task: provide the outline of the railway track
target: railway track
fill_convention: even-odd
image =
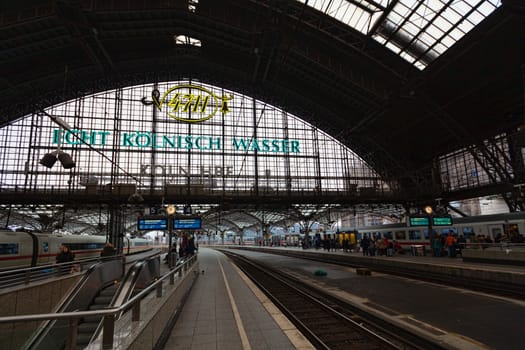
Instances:
[[[428,350],[447,349],[443,345],[435,343],[389,322],[354,307],[332,296],[301,282],[290,276],[265,265],[250,260],[243,256],[227,251],[222,251],[265,293],[310,341],[318,349],[352,349],[361,350],[415,349]]]

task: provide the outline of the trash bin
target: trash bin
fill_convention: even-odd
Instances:
[[[413,256],[422,256],[426,255],[425,248],[423,245],[411,245],[411,252]]]

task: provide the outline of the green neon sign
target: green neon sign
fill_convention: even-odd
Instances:
[[[433,217],[433,225],[436,226],[450,226],[454,223],[452,223],[452,218],[448,216],[444,216],[446,217]]]
[[[429,218],[425,216],[411,216],[409,219],[410,226],[428,226],[429,224]]]
[[[120,146],[131,148],[173,149],[204,150],[217,151],[225,149],[235,152],[284,153],[287,154],[295,153],[297,154],[301,153],[299,140],[287,139],[265,139],[233,137],[229,138],[223,138],[219,136],[201,135],[192,135],[168,134],[140,131],[134,132],[122,132],[117,134],[120,135]],[[84,144],[94,146],[104,146],[113,144],[113,134],[109,131],[87,130],[71,129],[73,130],[66,130],[54,129],[52,136],[52,143],[64,145],[79,145]]]

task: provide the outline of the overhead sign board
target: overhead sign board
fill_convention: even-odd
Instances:
[[[429,217],[427,216],[410,216],[409,219],[410,226],[428,226],[429,224]]]
[[[202,219],[198,217],[194,217],[190,218],[186,217],[184,218],[174,218],[173,221],[173,228],[174,230],[191,229],[201,229],[202,225]]]
[[[453,224],[452,219],[453,218],[449,216],[445,216],[439,217],[436,216],[432,218],[434,227],[435,226],[450,226]]]
[[[138,221],[138,230],[167,230],[168,228],[168,219],[165,217],[161,218],[139,218]]]

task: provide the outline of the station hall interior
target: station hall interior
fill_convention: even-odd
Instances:
[[[363,268],[351,272],[352,282],[369,275],[372,283],[391,283],[389,261],[369,258],[362,241],[382,237],[402,243],[391,255],[408,259],[396,267],[407,278],[436,273],[424,283],[449,282],[432,269],[418,270],[422,255],[447,272],[461,270],[464,280],[451,282],[451,287],[470,284],[490,293],[514,275],[515,289],[486,303],[508,318],[513,339],[504,340],[495,333],[502,324],[486,326],[494,331],[475,336],[480,309],[463,316],[472,322],[453,332],[436,332],[434,341],[448,349],[482,349],[485,343],[518,348],[523,327],[517,320],[523,306],[523,253],[525,239],[525,4],[520,0],[4,0],[0,2],[0,341],[16,350],[34,331],[14,326],[10,322],[72,322],[62,328],[63,348],[118,348],[148,311],[174,329],[151,342],[198,349],[199,339],[178,335],[198,330],[203,307],[216,310],[209,300],[228,300],[226,322],[214,314],[213,325],[233,337],[229,340],[218,331],[209,343],[218,348],[303,348],[284,334],[298,332],[269,318],[273,312],[229,261],[242,258],[227,255],[221,250],[231,248],[298,274],[311,266],[295,259],[317,259],[326,238],[343,245],[336,246],[337,259]],[[91,277],[88,284],[117,288],[118,280],[136,269],[139,297],[147,290],[168,303],[184,303],[188,294],[187,313],[156,309],[160,303],[125,301],[119,308],[85,311],[82,303],[102,298],[99,290],[80,296],[62,316],[49,314],[75,283]],[[58,274],[57,292],[46,305],[14,304],[1,298],[21,298],[2,283],[9,281],[9,266],[28,268],[26,276]],[[445,329],[447,322],[437,310],[426,311],[423,297],[406,308],[405,300],[392,300],[400,330],[433,318],[435,329]],[[391,289],[409,297],[418,291],[442,299],[455,291],[396,281]],[[370,307],[385,288],[361,290],[359,285],[337,280],[331,286],[362,294],[357,302]],[[485,250],[497,263],[518,264],[493,271],[491,267],[456,266],[457,261],[476,264]],[[98,311],[97,337],[79,345],[81,326]],[[436,235],[465,237],[467,242],[436,252],[433,244]],[[77,261],[65,264],[71,271],[52,265],[60,248],[75,252]],[[323,260],[316,273],[329,271],[327,280],[349,274],[349,268],[328,266],[330,260]],[[295,248],[293,255],[268,258],[259,249]],[[150,337],[134,334],[131,348],[171,348],[143,344]],[[188,259],[173,259],[172,249],[194,246]],[[83,254],[106,265],[96,267],[79,261]],[[240,325],[238,313],[252,318],[245,332]],[[160,252],[152,258],[137,257],[151,248]],[[480,295],[457,297],[467,304]],[[142,260],[135,268],[120,261]],[[480,234],[493,240],[490,244],[476,239]],[[115,315],[128,310],[120,324]],[[119,258],[104,258],[104,249]],[[43,289],[34,302],[42,303]]]
[[[205,235],[266,237],[296,230],[303,234],[311,228],[338,231],[374,224],[406,222],[407,217],[431,206],[440,213],[460,217],[523,210],[524,161],[523,98],[523,6],[520,1],[246,1],[92,1],[3,1],[1,18],[2,50],[0,89],[1,142],[3,150],[0,174],[1,218],[4,226],[65,233],[105,235],[116,241],[126,234],[135,236],[137,216],[161,213],[171,204],[183,215],[185,209],[202,217]]]

